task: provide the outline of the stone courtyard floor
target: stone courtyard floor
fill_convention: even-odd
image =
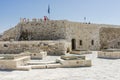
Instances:
[[[88,59],[92,59],[92,67],[88,67],[72,68],[65,68],[49,69],[33,69],[29,71],[0,71],[0,80],[120,80],[120,59],[101,59],[96,57],[96,52],[93,52],[93,54],[86,54],[86,55]],[[53,56],[52,60],[54,58]]]

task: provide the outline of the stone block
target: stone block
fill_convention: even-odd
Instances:
[[[60,68],[61,66],[62,65],[58,63],[56,64],[48,64],[46,65],[48,69],[51,68]]]
[[[4,59],[0,59],[0,69],[5,69],[16,70],[17,68],[17,67],[21,66],[25,66],[30,59],[30,57],[28,56],[22,56],[24,57],[20,57],[16,59],[9,59],[11,60],[7,59],[2,58]]]
[[[31,68],[34,69],[46,69],[47,68],[46,65],[31,65]]]
[[[107,51],[99,51],[98,54],[98,58],[107,58],[116,59],[120,59],[120,52],[116,51],[111,51],[113,52]]]
[[[12,60],[0,60],[0,69],[4,69],[2,70],[6,69],[10,69],[13,70],[11,69],[16,69],[16,62]]]
[[[90,67],[91,65],[91,60],[60,60],[60,62],[63,68],[64,67]]]
[[[31,70],[31,66],[19,66],[15,69],[18,70],[28,71]]]

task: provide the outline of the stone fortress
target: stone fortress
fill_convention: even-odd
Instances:
[[[113,49],[119,49],[120,47],[120,26],[114,25],[98,24],[86,23],[74,22],[66,20],[51,20],[35,19],[35,18],[31,20],[24,18],[23,19],[21,18],[19,23],[14,27],[4,32],[2,36],[0,38],[0,54],[3,54],[6,60],[6,56],[5,56],[7,53],[7,59],[9,59],[9,55],[19,54],[20,55],[20,59],[12,58],[14,63],[15,67],[7,65],[6,66],[6,62],[9,62],[9,60],[5,62],[1,60],[0,59],[0,63],[5,64],[5,65],[0,66],[0,68],[5,68],[3,67],[10,68],[10,67],[13,69],[17,68],[18,69],[26,69],[25,64],[26,66],[27,62],[26,60],[30,60],[30,57],[33,58],[42,58],[47,55],[45,54],[52,55],[63,55],[67,53],[76,53],[73,51],[90,51],[94,50]],[[86,60],[84,56],[72,56],[67,55],[56,61],[57,62],[53,64],[41,65],[34,65],[37,63],[28,63],[33,65],[31,66],[27,66],[27,69],[34,68],[32,69],[36,68],[61,67],[68,67],[73,66],[71,67],[82,66],[91,66],[91,62],[90,60]],[[98,52],[100,53],[97,57],[106,56],[104,53],[100,52]],[[120,58],[120,54],[118,53],[117,52],[114,58]],[[29,57],[27,57],[21,58],[21,53],[26,53],[27,51],[27,54],[22,54],[22,56],[31,56]],[[110,53],[110,58],[112,54],[113,55],[115,54],[111,53]],[[20,64],[24,65],[24,67],[20,67],[22,66]],[[107,58],[109,56],[108,54]]]
[[[45,21],[41,19],[33,19],[30,21],[29,19],[23,18],[24,19],[20,19],[20,21],[15,27],[8,30],[4,32],[3,37],[2,35],[1,40],[6,41],[10,41],[8,40],[14,39],[16,41],[24,41],[28,40],[29,41],[41,41],[45,40],[46,41],[59,41],[63,40],[69,43],[68,47],[69,49],[78,50],[100,50],[106,48],[118,48],[120,47],[119,40],[118,41],[120,34],[120,26],[115,25],[97,24],[86,23],[74,22],[69,21],[65,20],[47,20]]]

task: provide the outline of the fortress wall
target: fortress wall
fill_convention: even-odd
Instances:
[[[103,48],[108,48],[110,43],[111,44],[112,43],[112,44],[116,44],[117,39],[119,41],[118,39],[120,39],[120,28],[119,27],[114,27],[113,25],[112,28],[106,28],[104,27],[100,29],[100,44],[101,44],[101,48],[103,49]],[[113,27],[114,27],[114,28]],[[116,40],[116,41],[115,40]],[[112,42],[113,42],[113,43]],[[118,42],[117,42],[118,43]],[[111,48],[112,48],[112,47]]]
[[[66,26],[66,32],[67,38],[69,41],[70,43],[72,39],[75,39],[76,40],[76,44],[74,45],[76,45],[76,49],[79,50],[99,50],[100,45],[99,40],[99,32],[100,26],[99,25],[91,24],[85,24],[72,22],[68,22]],[[93,41],[93,46],[91,43],[92,39]],[[80,39],[81,41],[81,46],[80,43]]]
[[[27,51],[34,53],[39,53],[41,51],[47,51],[48,54],[53,55],[58,55],[65,54],[67,52],[67,48],[70,48],[71,46],[71,44],[63,40],[58,40],[54,41],[18,41],[8,42],[10,41],[4,42],[0,42],[0,54],[18,54],[22,52]]]
[[[120,29],[120,26],[116,25],[99,24],[90,24],[75,22],[69,22],[69,20],[66,24],[66,39],[70,42],[73,40],[71,39],[75,39],[76,43],[75,41],[76,44],[75,45],[77,50],[100,50],[101,46],[103,46],[102,44],[107,42],[104,42],[104,38],[103,39],[102,41],[101,38],[102,40],[101,35],[102,33],[104,37],[104,35],[104,34],[105,33],[101,32],[101,28],[111,28],[111,30],[114,28]],[[119,30],[117,31],[114,30],[112,31],[116,33],[112,33],[112,35],[110,34],[111,32],[109,34],[110,36],[114,36],[114,35],[118,36],[116,37],[117,39],[120,34]],[[80,40],[82,41],[82,45],[80,45]],[[107,36],[105,40],[107,41],[110,41],[108,40],[107,40]],[[111,41],[112,39],[110,38]]]
[[[45,21],[47,22],[43,21],[39,22],[35,22],[21,23],[21,25],[22,25],[24,30],[27,30],[31,32],[32,40],[52,40],[65,39],[65,33],[64,35],[65,31],[65,27],[64,29],[65,23],[64,22],[66,21],[59,21],[55,20],[57,21]]]
[[[43,21],[33,21],[25,22],[21,22],[16,25],[17,26],[13,28],[8,30],[5,32],[4,33],[2,39],[5,40],[10,40],[10,38],[15,39],[20,35],[20,30],[26,32],[26,29],[27,31],[30,35],[32,38],[32,40],[52,40],[65,39],[65,31],[66,33],[65,28],[65,22],[66,22],[65,20],[61,20],[57,21],[58,20],[54,20],[48,21],[50,20],[45,21],[41,20]]]

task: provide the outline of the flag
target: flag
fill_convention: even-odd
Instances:
[[[50,5],[48,5],[48,14],[50,14]]]

